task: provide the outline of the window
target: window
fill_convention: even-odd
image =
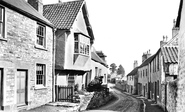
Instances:
[[[36,67],[36,83],[37,85],[41,85],[45,86],[45,80],[46,73],[45,69],[46,71],[46,66],[43,64],[37,64]]]
[[[95,76],[98,76],[98,67],[95,67]]]
[[[45,26],[41,25],[42,24],[37,24],[37,44],[41,46],[45,47],[46,43],[46,36],[45,38],[46,34],[45,35],[46,31],[46,30]]]
[[[0,38],[4,38],[4,28],[5,30],[4,25],[4,8],[0,7]]]
[[[78,36],[81,34],[75,33],[74,36],[74,53],[84,54],[85,55],[89,55],[89,50],[90,52],[89,47],[89,43],[86,41],[90,41],[89,38],[88,38],[84,36]]]
[[[101,76],[101,71],[103,70],[99,69],[99,76]]]

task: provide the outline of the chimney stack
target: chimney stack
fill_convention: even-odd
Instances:
[[[143,62],[151,56],[150,49],[145,53],[143,53],[142,58],[142,62]]]
[[[172,34],[172,38],[176,36],[178,34],[179,30],[178,26],[177,28],[176,25],[176,20],[174,18],[173,23]]]
[[[29,2],[28,3],[40,13],[43,15],[43,4],[42,0],[25,0]]]
[[[160,42],[160,47],[164,46],[166,44],[167,44],[168,39],[167,41],[168,37],[167,36],[163,36],[163,40],[161,41]]]
[[[136,59],[134,62],[134,68],[138,67],[138,61]]]

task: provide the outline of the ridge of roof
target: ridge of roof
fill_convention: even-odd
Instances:
[[[51,27],[53,27],[52,23],[49,21],[41,14],[28,3],[24,0],[1,0],[0,3],[1,4],[7,6],[7,7],[16,11],[26,16],[35,20],[39,20],[38,21],[46,24],[50,26]]]
[[[156,54],[155,54],[151,56],[142,63],[138,68],[140,68],[146,65],[151,62],[153,58],[154,58]]]
[[[129,72],[127,76],[137,75],[136,74],[139,67],[135,67],[130,73]]]

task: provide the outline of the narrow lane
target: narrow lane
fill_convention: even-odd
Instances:
[[[103,112],[110,111],[125,112],[140,112],[140,105],[141,101],[131,96],[121,92],[118,90],[113,88],[110,90],[114,93],[113,94],[119,99],[114,102],[110,103],[109,104],[97,109],[97,110],[86,111],[89,112],[101,112],[105,111]]]
[[[122,112],[140,112],[140,101],[137,99],[133,97],[123,93],[116,89],[111,89],[114,91],[112,91],[115,96],[119,98],[118,99],[117,101],[113,103],[100,108],[98,109],[101,110],[110,110]]]

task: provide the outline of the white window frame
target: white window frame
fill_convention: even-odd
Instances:
[[[47,74],[46,69],[46,64],[36,63],[36,73],[35,78],[36,76],[35,81],[35,83],[37,87],[42,88],[42,87],[46,87],[46,72]],[[38,66],[43,66],[43,76],[41,76],[45,78],[41,80],[43,80],[44,81],[40,84],[38,84],[37,80],[38,82],[38,77],[37,76],[41,74],[38,74]]]
[[[40,23],[37,23],[36,30],[36,45],[37,47],[46,48],[46,26]],[[38,32],[39,28],[38,30],[39,27],[44,29],[42,30],[44,31],[40,31],[40,35]],[[39,39],[42,38],[43,40],[42,44],[39,43]]]
[[[86,43],[81,41],[79,37],[80,34],[78,33],[74,33],[74,53],[76,54],[80,54],[84,55],[89,56],[90,52],[90,44],[88,44]],[[86,38],[88,37],[83,36]],[[77,44],[78,46],[79,47],[76,46]]]
[[[1,12],[0,25],[2,25],[2,29],[0,29],[0,38],[4,39],[5,37],[5,8],[1,6],[0,7]],[[0,28],[1,28],[1,27],[0,26]]]

